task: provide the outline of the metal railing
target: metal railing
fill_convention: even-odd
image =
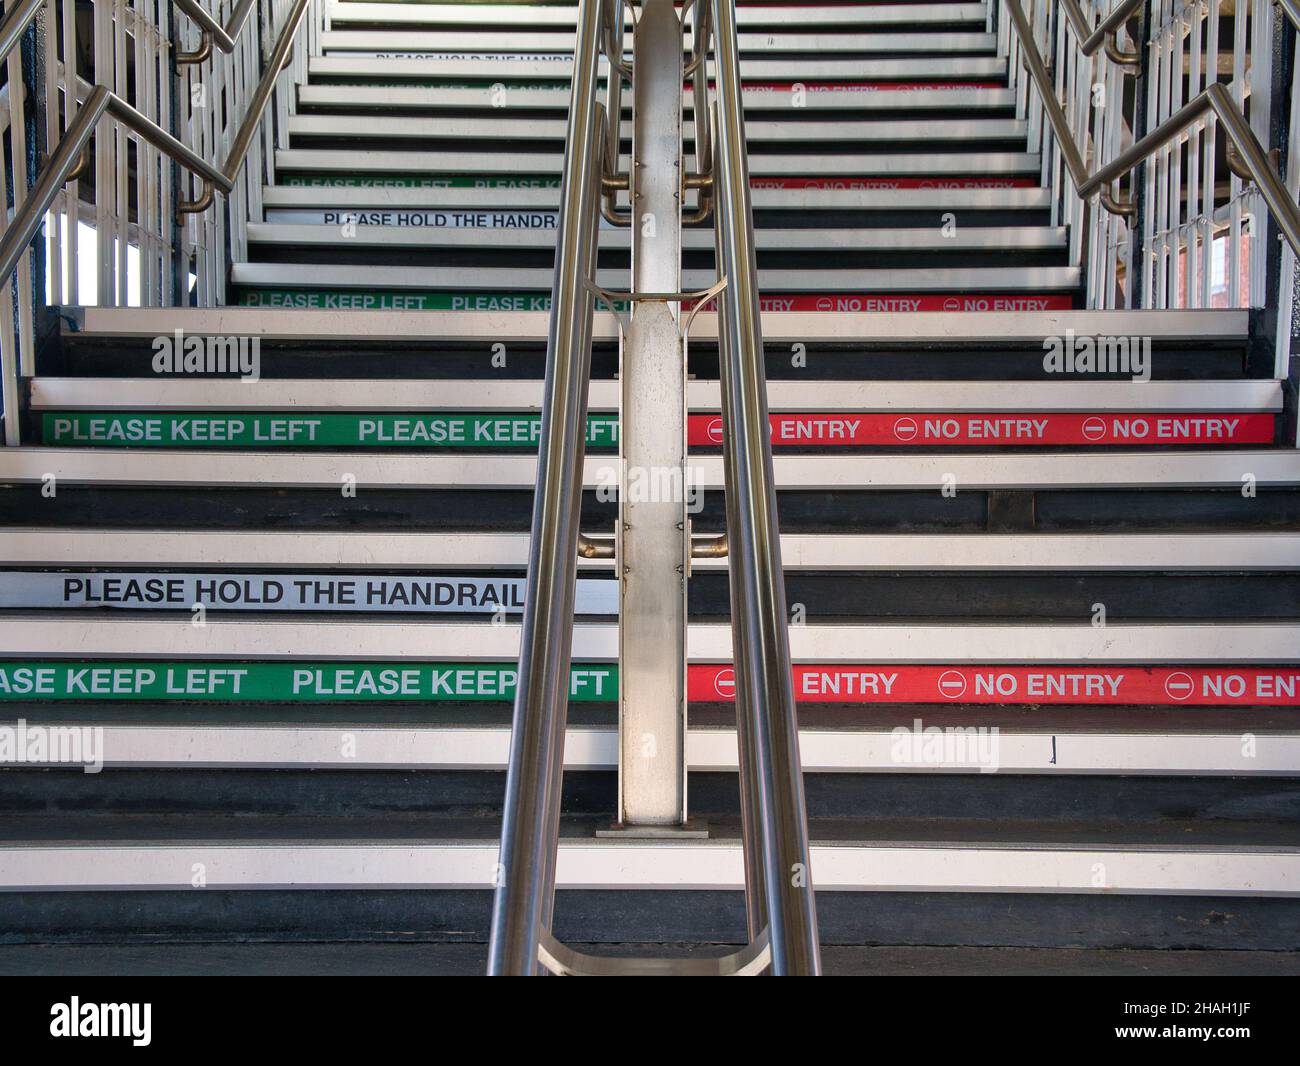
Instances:
[[[1289,247],[1287,263],[1300,247],[1300,207],[1267,153],[1273,53],[1274,0],[1242,0],[1231,7],[1232,56],[1221,56],[1220,0],[1186,5],[1168,0],[1151,0],[1147,27],[1141,0],[1104,1],[1001,0],[1002,40],[1021,116],[1029,120],[1033,148],[1042,149],[1044,179],[1053,191],[1053,222],[1069,225],[1071,262],[1085,269],[1088,307],[1264,306],[1268,266],[1261,225],[1271,216]],[[1300,24],[1297,0],[1276,0],[1291,22]],[[1215,135],[1220,126],[1226,135],[1221,163]],[[1120,40],[1135,31],[1136,44],[1126,49]],[[1118,189],[1129,178],[1128,196]]]
[[[274,149],[287,143],[287,119],[293,104],[292,84],[305,80],[307,54],[317,47],[324,4],[310,21],[311,0],[238,0],[224,26],[192,0],[174,2],[195,24],[172,24],[169,0],[105,0],[80,13],[74,0],[25,0],[7,10],[0,26],[0,58],[6,63],[8,108],[0,108],[0,130],[9,146],[9,166],[0,167],[0,193],[13,201],[12,214],[0,242],[1,301],[12,317],[0,326],[0,378],[7,445],[18,443],[17,382],[34,371],[34,319],[38,306],[77,303],[207,306],[223,302],[229,263],[243,254],[246,222],[260,215],[261,186],[273,179]],[[80,277],[86,259],[82,226],[89,226],[96,242],[94,293]]]
[[[619,90],[610,85],[608,113],[595,101],[601,44],[621,35],[603,29],[622,26],[622,0],[584,0],[579,10],[561,196],[530,552],[489,957],[490,974],[577,973],[677,973],[750,974],[770,967],[773,974],[816,974],[820,966],[778,535],[741,94],[734,0],[712,0],[716,92],[711,181],[695,183],[714,210],[719,283],[701,296],[718,300],[727,533],[702,549],[713,555],[724,546],[729,558],[749,944],[731,956],[683,963],[655,959],[600,959],[573,952],[551,936],[578,553],[601,544],[579,533],[595,284],[593,276],[601,199],[633,184],[603,170],[618,161]],[[633,293],[629,299],[683,302],[691,293]],[[696,32],[697,76],[702,72],[708,22]],[[710,121],[696,81],[696,130]],[[610,45],[611,83],[623,65],[618,45]],[[711,151],[702,145],[696,164],[708,163]]]

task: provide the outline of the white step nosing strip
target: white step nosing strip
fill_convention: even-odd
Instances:
[[[431,210],[475,209],[480,210],[558,210],[558,188],[473,188],[370,186],[330,186],[292,185],[263,187],[263,207],[272,210],[386,209]],[[835,210],[856,211],[906,209],[993,210],[1028,211],[1050,207],[1050,191],[1042,188],[1006,186],[982,188],[905,188],[777,189],[760,187],[751,190],[752,206],[757,210]]]
[[[1285,449],[1261,450],[1069,453],[777,455],[773,461],[777,490],[866,491],[876,489],[961,492],[1003,488],[1026,490],[1082,490],[1096,488],[1240,488],[1251,478],[1256,485],[1300,485],[1300,453]],[[12,447],[0,450],[0,483],[43,483],[51,475],[68,484],[137,485],[187,485],[220,488],[267,486],[336,488],[349,481],[361,488],[534,489],[536,460],[532,455],[224,452],[219,465],[201,450]],[[721,456],[693,456],[688,467],[691,484],[702,490],[720,489],[724,482]],[[584,485],[589,488],[619,484],[617,460],[603,455],[586,457]]]
[[[281,171],[319,173],[452,175],[557,175],[561,172],[562,154],[507,152],[504,142],[500,151],[357,150],[343,154],[330,149],[286,148],[276,152],[276,165]],[[749,159],[751,177],[826,177],[837,178],[953,175],[963,177],[1030,174],[1039,170],[1039,155],[1031,152],[980,152],[966,154],[864,153],[849,155],[786,155],[751,152]]]
[[[402,116],[297,114],[289,119],[288,134],[358,138],[393,138],[417,140],[565,140],[566,120],[519,116],[502,107],[469,118],[453,117],[419,118]],[[859,120],[827,119],[781,120],[751,118],[746,123],[746,136],[752,157],[762,152],[757,146],[767,142],[787,143],[793,140],[840,141],[882,141],[890,144],[909,141],[948,142],[1025,140],[1028,124],[1023,120],[998,118],[930,119],[919,125],[915,120]],[[694,122],[686,119],[681,130],[684,141],[694,142]],[[630,140],[633,131],[630,120],[624,120],[621,136]]]
[[[573,63],[566,52],[561,58],[500,57],[500,53],[477,51],[473,53],[444,53],[432,58],[382,58],[341,55],[310,57],[308,63],[309,77],[408,78],[465,78],[479,80],[526,78],[569,81]],[[751,55],[745,62],[744,77],[748,82],[777,80],[818,81],[841,78],[885,80],[955,78],[1003,78],[1007,72],[1007,60],[1000,57],[905,57],[900,59],[855,57],[831,59],[811,58],[773,59]],[[714,73],[714,62],[710,59],[706,65],[711,78]],[[602,60],[599,67],[602,76],[607,73],[607,64]]]
[[[371,264],[323,264],[308,261],[280,263],[234,262],[230,278],[235,285],[265,289],[289,288],[350,290],[486,292],[514,289],[549,295],[553,272],[550,267],[377,265]],[[942,267],[929,266],[896,268],[803,269],[759,268],[756,283],[766,293],[849,291],[889,293],[960,292],[964,293],[1018,291],[1037,293],[1073,290],[1078,284],[1081,268],[1069,266]],[[713,270],[688,269],[681,273],[685,291],[702,291],[717,280]],[[611,267],[597,269],[597,284],[616,292],[627,279],[627,270]]]
[[[993,253],[1065,248],[1066,232],[1062,227],[1024,226],[1014,228],[966,226],[947,238],[938,228],[782,229],[755,229],[756,250],[831,251],[902,251],[923,250],[943,252],[979,250]],[[484,249],[515,248],[554,249],[557,231],[549,227],[515,229],[510,227],[369,225],[358,219],[347,246],[361,246]],[[284,245],[296,249],[317,245],[332,248],[340,247],[339,226],[327,223],[251,222],[246,227],[247,242]],[[682,234],[682,247],[689,251],[713,250],[712,231],[688,230]],[[615,228],[600,234],[600,250],[627,250],[630,246],[630,232]]]
[[[477,411],[539,411],[543,385],[540,380],[420,379],[262,379],[256,383],[215,379],[37,377],[31,380],[30,407],[34,410],[67,410],[352,411],[466,412]],[[768,408],[774,412],[1036,412],[1040,413],[1147,412],[1280,412],[1283,401],[1280,381],[1241,379],[1233,380],[1123,382],[931,381],[768,381]],[[699,379],[687,383],[687,402],[691,411],[714,414],[720,407],[719,382]],[[618,381],[596,379],[589,388],[589,411],[617,412],[620,392]]]
[[[138,530],[21,528],[0,528],[0,566],[178,567],[183,566],[262,569],[311,567],[437,571],[506,568],[521,569],[527,564],[528,533],[219,532]],[[787,571],[960,570],[1143,572],[1147,571],[1284,570],[1300,568],[1300,533],[1053,534],[782,534],[783,565]],[[727,560],[707,558],[692,562],[696,571],[726,570]],[[580,567],[607,571],[611,564],[605,560],[579,559]]]
[[[1284,846],[1249,846],[883,841],[820,843],[814,836],[810,860],[819,891],[913,891],[1242,896],[1300,896],[1300,849]],[[498,840],[369,843],[272,840],[242,843],[208,841],[104,844],[99,842],[25,843],[0,847],[0,891],[157,889],[192,891],[194,863],[202,863],[207,889],[491,889],[498,863]],[[680,842],[562,839],[558,851],[557,886],[562,889],[740,890],[743,864],[739,841],[703,839]]]
[[[570,5],[507,4],[473,5],[462,4],[339,2],[335,0],[328,5],[332,24],[347,24],[351,22],[412,25],[500,24],[507,30],[517,25],[550,25],[572,29],[576,25],[577,7]],[[736,17],[738,26],[829,25],[870,25],[985,22],[987,6],[983,3],[936,4],[850,4],[811,8],[777,4],[737,7]]]
[[[762,331],[767,343],[837,341],[989,344],[1026,343],[1033,345],[1073,330],[1076,335],[1149,336],[1155,341],[1184,340],[1200,344],[1223,340],[1243,343],[1248,336],[1249,312],[1245,309],[1177,311],[1061,311],[919,312],[907,315],[825,312],[763,312]],[[63,309],[64,314],[77,320],[76,332],[106,336],[169,337],[179,325],[190,333],[303,340],[357,336],[373,340],[438,338],[444,341],[545,341],[550,317],[547,311],[433,311],[394,315],[391,311],[232,307],[197,309],[88,307]],[[593,323],[593,339],[601,342],[618,340],[618,325],[612,314],[596,313]],[[701,313],[692,324],[690,339],[707,341],[717,337],[717,316]]]
[[[441,27],[425,29],[381,29],[375,30],[327,29],[318,36],[321,52],[328,56],[381,53],[386,57],[416,54],[483,52],[503,54],[554,53],[573,54],[574,28],[513,28],[509,33]],[[997,48],[997,35],[972,29],[938,32],[909,32],[809,33],[796,26],[757,32],[740,29],[736,38],[741,60],[770,53],[871,56],[882,53],[916,53],[926,56],[967,53],[987,53]],[[627,55],[633,50],[633,36],[629,27],[622,42]],[[683,39],[683,52],[689,55],[689,39]]]
[[[809,113],[840,110],[970,109],[985,110],[1010,108],[1016,102],[1012,90],[997,88],[925,88],[877,90],[847,86],[829,90],[805,90],[801,107]],[[416,107],[433,112],[445,108],[479,107],[490,110],[496,92],[490,84],[441,88],[365,85],[306,84],[299,87],[299,105],[344,107],[358,110],[343,113],[364,113],[363,109],[390,106]],[[507,91],[511,109],[566,109],[569,103],[568,87],[549,89],[519,88]],[[751,88],[741,89],[744,108],[755,111],[790,108],[793,90]],[[684,113],[693,114],[693,94],[683,92]],[[630,102],[625,102],[625,113],[630,114]]]
[[[1096,626],[1083,624],[810,624],[790,627],[790,651],[794,662],[814,664],[1055,664],[1274,664],[1300,661],[1300,624],[1260,623],[1163,623]],[[260,661],[287,660],[509,662],[519,659],[518,625],[295,619],[274,621],[210,619],[200,628],[187,619],[142,619],[132,616],[108,623],[76,617],[22,614],[0,616],[0,646],[12,657],[255,659]],[[579,623],[574,626],[572,655],[575,662],[614,662],[619,656],[617,624]],[[730,625],[696,623],[688,628],[688,656],[695,663],[727,663],[733,654]]]
[[[44,729],[91,728],[102,730],[98,759],[107,768],[257,768],[474,770],[503,771],[507,763],[510,729],[505,726],[427,726],[335,724],[279,725],[168,725],[103,723],[91,718],[68,720],[43,715],[35,725]],[[1107,774],[1300,776],[1300,732],[1253,728],[1254,754],[1244,755],[1241,732],[1211,731],[1154,733],[1075,731],[1066,724],[1050,729],[1000,729],[997,740],[996,764],[913,762],[899,756],[897,731],[883,728],[800,729],[801,764],[805,773],[1027,773],[1060,775]],[[565,767],[569,770],[614,770],[618,764],[618,734],[615,726],[569,726],[565,735]],[[736,772],[738,763],[735,729],[692,728],[687,738],[687,762],[692,772]],[[21,762],[0,759],[0,765],[23,766]],[[344,735],[352,739],[346,751],[339,738]]]

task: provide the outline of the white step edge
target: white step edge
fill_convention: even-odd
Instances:
[[[405,53],[480,52],[517,53],[572,53],[575,35],[572,25],[556,29],[514,26],[504,33],[492,30],[386,28],[374,30],[329,29],[321,32],[318,45],[325,55],[380,53],[386,56],[400,56]],[[948,53],[987,53],[997,49],[997,36],[972,29],[916,32],[807,33],[797,24],[761,32],[739,30],[736,38],[741,58],[768,53],[856,54],[865,56],[881,53],[918,53],[926,56]],[[624,35],[625,54],[632,53],[633,37],[629,26]],[[691,48],[690,38],[683,36],[683,52]]]
[[[515,115],[508,105],[467,117],[448,116],[426,117],[334,114],[298,114],[288,120],[289,135],[424,140],[565,140],[568,121]],[[751,156],[759,153],[763,142],[815,141],[828,142],[884,142],[888,144],[911,141],[951,143],[955,151],[963,140],[1024,140],[1028,126],[1023,119],[928,119],[920,124],[915,119],[858,121],[802,118],[781,120],[749,118],[744,125]],[[686,142],[694,141],[694,122],[685,120],[681,134]],[[624,119],[621,137],[631,140],[632,121]]]
[[[424,379],[262,379],[255,384],[234,380],[212,379],[36,377],[30,382],[30,408],[34,410],[348,411],[456,411],[540,411],[544,386],[540,380]],[[1106,412],[1216,412],[1271,413],[1283,410],[1282,384],[1274,380],[1117,382],[1061,381],[768,381],[768,408],[775,412]],[[713,413],[720,409],[720,387],[717,381],[693,380],[687,383],[687,403],[691,411]],[[618,381],[594,380],[589,387],[589,411],[617,412],[621,400]]]
[[[1001,729],[997,737],[997,767],[901,761],[896,733],[886,728],[800,729],[800,755],[804,773],[979,773],[1300,776],[1300,730],[1249,729],[1256,742],[1252,756],[1243,755],[1242,731],[1216,730],[1179,731],[1073,730],[1065,724],[1056,729]],[[40,728],[102,728],[98,751],[105,768],[207,768],[479,770],[500,771],[506,767],[511,730],[504,726],[376,726],[341,723],[330,725],[158,725],[102,723],[88,717],[65,721],[41,714]],[[618,730],[613,726],[568,726],[565,736],[565,769],[574,771],[613,770],[618,764]],[[736,772],[738,763],[736,731],[730,729],[691,728],[686,741],[687,765],[694,772]],[[343,732],[353,739],[345,755],[339,739]],[[21,717],[24,712],[10,706],[3,714]],[[0,765],[23,765],[1,759]]]
[[[994,210],[1041,210],[1050,207],[1050,190],[1034,187],[957,188],[951,187],[915,188],[767,188],[760,186],[751,190],[752,207],[757,210],[880,210],[885,209]],[[473,188],[370,186],[330,186],[286,185],[263,187],[264,209],[291,208],[327,209],[336,208],[447,209],[466,208],[483,210],[558,209],[558,188],[519,187],[511,188]]]
[[[761,251],[791,250],[888,251],[928,250],[939,252],[966,250],[1006,251],[1064,249],[1067,231],[1062,227],[1030,226],[1006,227],[960,226],[954,234],[946,237],[939,226],[916,228],[846,229],[755,229],[755,247]],[[513,248],[554,249],[558,235],[555,228],[451,227],[356,224],[347,237],[341,237],[339,225],[322,223],[249,222],[245,231],[249,244],[266,243],[286,245],[297,250],[315,245],[337,248],[343,246],[429,248]],[[693,251],[712,251],[714,244],[712,230],[688,229],[682,233],[682,248]],[[630,249],[629,229],[603,229],[598,238],[601,250]]]
[[[514,116],[507,105],[475,117],[424,117],[340,114],[291,116],[288,125],[290,135],[403,138],[407,139],[566,139],[567,120]],[[882,141],[891,144],[903,141],[954,142],[964,140],[1008,140],[1026,137],[1027,121],[1011,119],[930,119],[921,124],[914,120],[774,119],[751,118],[746,121],[746,137],[752,155],[754,144],[769,141],[811,140],[828,141]],[[689,120],[683,123],[683,139],[691,143],[694,138],[694,122]],[[620,136],[631,139],[632,122],[624,119]]]
[[[950,110],[1008,108],[1014,105],[1014,94],[1008,89],[973,88],[877,89],[847,85],[830,89],[805,88],[799,106],[809,112],[844,109],[863,110],[932,109]],[[405,86],[310,84],[298,86],[299,105],[362,109],[396,107],[436,110],[446,108],[492,108],[502,97],[491,85],[438,88]],[[566,110],[570,102],[569,88],[507,88],[507,106],[511,109],[543,109]],[[793,106],[793,90],[751,87],[741,91],[745,109],[766,110],[787,110]],[[687,114],[693,113],[693,94],[683,92],[683,106]],[[625,112],[630,114],[630,101],[625,101]]]
[[[478,151],[358,150],[342,152],[331,149],[288,148],[276,152],[276,167],[283,172],[373,174],[558,175],[562,169],[562,153],[512,151],[509,142],[493,142],[492,148]],[[751,177],[854,177],[916,175],[936,178],[943,175],[972,176],[1037,173],[1040,159],[1037,153],[980,151],[969,153],[881,153],[781,155],[750,152],[749,159]]]
[[[527,533],[468,533],[180,531],[35,528],[0,528],[0,565],[19,566],[97,567],[184,566],[264,569],[284,567],[346,567],[364,570],[395,568],[435,571],[526,567],[529,537]],[[1283,570],[1300,568],[1300,533],[1053,534],[782,534],[782,561],[786,571],[1033,571]],[[726,570],[726,559],[705,558],[692,561],[694,571]],[[608,560],[579,559],[580,568],[610,569]]]
[[[107,622],[76,617],[12,613],[0,618],[0,643],[6,657],[163,658],[289,660],[509,662],[518,660],[520,628],[514,624],[318,620],[309,618],[269,621],[219,618],[194,627],[188,618],[159,620],[131,616]],[[810,624],[789,627],[790,651],[794,662],[824,664],[992,664],[1011,663],[1110,664],[1283,663],[1300,661],[1300,624],[1254,623],[1162,623],[1095,626],[1086,621],[1081,624]],[[572,632],[574,662],[612,662],[619,658],[618,626],[610,623],[576,623]],[[732,658],[732,633],[729,624],[691,623],[687,640],[689,661],[727,663]]]
[[[1300,451],[1260,450],[1151,452],[852,455],[778,455],[773,459],[777,489],[843,491],[879,489],[933,491],[955,484],[957,492],[999,488],[1020,489],[1156,488],[1160,487],[1241,488],[1249,476],[1258,485],[1300,485]],[[533,489],[537,459],[530,455],[452,455],[352,453],[226,452],[218,463],[202,451],[146,449],[8,447],[0,450],[0,483],[42,483],[51,475],[68,485],[164,485],[210,487],[290,486],[336,488],[351,478],[358,487],[481,489]],[[694,456],[687,468],[693,485],[704,491],[724,485],[720,456]],[[617,462],[609,457],[587,456],[584,483],[589,488],[619,484]]]
[[[1252,896],[1294,896],[1300,894],[1300,848],[1277,846],[1173,846],[899,842],[819,843],[814,835],[810,856],[818,891],[919,891]],[[456,841],[421,843],[331,843],[280,840],[235,844],[220,842],[10,844],[0,848],[0,891],[67,890],[174,890],[192,892],[195,863],[202,865],[208,891],[227,889],[491,889],[498,864],[498,841]],[[562,889],[740,890],[744,863],[738,840],[636,841],[562,838],[558,849],[557,886]]]
[[[427,266],[356,264],[234,262],[230,271],[233,284],[265,288],[306,288],[450,291],[454,292],[520,290],[549,293],[553,277],[552,267]],[[1034,292],[1071,290],[1079,284],[1080,268],[1067,266],[940,267],[837,269],[798,269],[758,268],[756,282],[766,294],[777,293],[847,291],[890,293],[1022,291]],[[681,274],[684,291],[703,291],[718,280],[713,270],[685,269]],[[628,270],[610,267],[597,269],[596,283],[613,292],[627,283]]]
[[[549,53],[544,58],[502,58],[498,49],[472,53],[446,53],[457,58],[386,58],[339,55],[312,57],[308,60],[308,78],[329,77],[369,78],[384,85],[396,78],[497,80],[502,79],[526,79],[569,80],[573,61],[568,53]],[[912,81],[945,78],[999,78],[1006,75],[1006,59],[998,57],[912,57],[864,60],[860,57],[820,59],[805,56],[791,59],[769,59],[750,56],[745,61],[743,75],[746,81],[819,81],[843,78]],[[714,73],[714,62],[710,59],[706,65],[711,78]],[[607,65],[602,59],[599,71],[607,72]]]
[[[577,6],[559,4],[361,3],[332,0],[328,9],[333,23],[344,24],[351,22],[417,25],[440,24],[501,25],[509,30],[522,25],[551,25],[572,28],[576,25]],[[987,7],[984,3],[936,4],[852,4],[812,7],[778,4],[737,6],[736,19],[739,26],[822,25],[877,25],[927,23],[985,22]]]
[[[1041,343],[1045,338],[1063,337],[1070,328],[1079,336],[1142,336],[1161,341],[1183,340],[1199,344],[1223,340],[1242,341],[1248,336],[1249,311],[1238,310],[922,312],[907,315],[835,312],[763,312],[762,331],[766,342],[864,341],[933,343]],[[191,333],[301,340],[349,337],[459,341],[545,341],[550,316],[548,312],[413,312],[399,315],[387,310],[326,310],[223,307],[201,309],[85,307],[61,309],[61,315],[74,324],[74,331],[103,336],[168,337],[179,327]],[[612,313],[596,313],[593,323],[594,341],[618,340],[618,325]],[[692,323],[690,337],[695,340],[717,339],[717,316],[700,313]]]

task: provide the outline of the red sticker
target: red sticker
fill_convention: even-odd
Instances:
[[[1274,416],[1269,414],[1208,413],[1149,414],[1025,413],[922,413],[896,414],[839,412],[831,413],[771,413],[773,446],[877,446],[1022,445],[1263,444],[1274,442]],[[717,445],[722,441],[722,421],[718,415],[696,414],[688,417],[688,443],[693,446]]]
[[[967,295],[957,296],[937,294],[845,294],[823,295],[797,294],[780,295],[768,294],[760,297],[760,307],[763,312],[899,313],[944,311],[963,312],[1068,310],[1072,308],[1072,298],[1068,295]],[[682,307],[689,309],[695,305],[689,301],[684,301]]]
[[[833,190],[908,190],[927,189],[946,190],[1018,188],[1038,187],[1037,180],[1027,177],[903,177],[899,178],[871,177],[751,177],[750,186],[755,189],[791,190],[796,189]]]
[[[1300,706],[1300,669],[1283,667],[1215,668],[1189,667],[1006,666],[834,665],[796,664],[793,669],[796,700],[802,703],[893,704],[901,703],[1030,704],[1130,704],[1236,706]],[[732,666],[695,664],[688,668],[688,699],[694,702],[716,702],[734,699],[735,678]]]
[[[743,81],[743,90],[782,92],[791,92],[799,85],[807,92],[819,93],[834,92],[913,91],[949,91],[1005,89],[1005,84],[993,81],[958,82],[757,82]],[[714,88],[713,82],[709,87]]]

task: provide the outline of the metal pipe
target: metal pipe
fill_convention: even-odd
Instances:
[[[0,24],[0,61],[4,60],[21,39],[26,30],[44,4],[46,0],[23,0],[5,12],[3,20]]]
[[[616,540],[612,537],[591,537],[585,534],[579,533],[577,552],[580,557],[588,559],[612,559],[616,557]]]
[[[738,746],[738,770],[743,850],[747,932],[751,941],[767,928],[768,902],[761,852],[763,844],[760,828],[763,822],[763,806],[758,793],[759,773],[755,740],[748,710],[751,703],[745,672],[735,668],[733,672],[735,685],[734,696]],[[725,411],[732,407],[732,377],[725,369],[732,365],[730,331],[719,328],[717,340],[720,371],[721,408]],[[715,198],[714,234],[717,269],[724,277],[724,235],[730,228],[730,202],[724,194]],[[736,628],[746,625],[742,586],[733,579],[728,582],[733,631],[733,649],[740,643],[735,636]],[[728,492],[725,496],[727,529],[740,528],[739,496]],[[731,471],[731,435],[724,432],[722,442],[724,470]],[[717,295],[719,314],[724,312],[725,291]],[[716,109],[710,114],[716,131]]]
[[[53,152],[29,194],[0,240],[0,278],[8,278],[39,231],[46,213],[71,174],[78,172],[80,161],[99,120],[107,112],[156,147],[196,174],[228,191],[230,185],[223,175],[190,149],[102,85],[96,85],[90,92]]]
[[[1006,0],[1006,7],[1020,41],[1024,63],[1036,85],[1043,106],[1059,142],[1062,158],[1082,200],[1125,175],[1211,111],[1217,116],[1234,145],[1239,163],[1254,181],[1289,245],[1300,254],[1300,206],[1293,200],[1225,85],[1215,82],[1151,131],[1090,176],[1056,95],[1055,90],[1019,0]],[[1122,214],[1128,213],[1128,203],[1112,196],[1102,200],[1107,209]]]
[[[174,6],[186,15],[210,36],[212,43],[223,52],[229,54],[235,50],[238,39],[250,15],[257,5],[258,0],[241,0],[232,12],[229,20],[225,27],[195,0],[173,0]]]
[[[721,558],[728,555],[728,535],[724,533],[719,535],[697,537],[692,540],[691,547],[691,558]]]
[[[558,226],[531,541],[496,888],[492,915],[488,971],[492,975],[531,975],[538,972],[538,949],[550,924],[554,898],[555,822],[559,813],[559,786],[563,768],[563,739],[567,710],[585,437],[593,299],[588,289],[596,237],[596,207],[600,166],[596,124],[600,119],[595,99],[602,21],[600,0],[583,0],[579,9]]]
[[[105,89],[107,96],[106,110],[109,114],[150,144],[171,157],[188,170],[225,192],[229,192],[233,186],[233,181],[193,150],[117,95]]]
[[[718,95],[714,169],[720,270],[729,282],[720,296],[719,336],[725,336],[720,371],[723,400],[725,490],[728,510],[729,566],[733,608],[732,624],[738,713],[751,748],[752,787],[761,816],[755,859],[765,889],[773,975],[816,974],[821,970],[791,667],[771,447],[755,257],[734,0],[713,0],[715,72]]]
[[[693,72],[692,85],[696,169],[699,175],[711,178],[712,164],[711,119],[708,101],[707,63],[702,60],[708,53],[711,34],[711,6],[702,0],[694,13],[694,51],[703,58]],[[682,224],[701,224],[712,215],[712,183],[706,187],[701,185],[696,208],[682,215]]]
[[[1144,0],[1125,0],[1113,9],[1093,31],[1077,0],[1060,0],[1060,5],[1073,29],[1081,51],[1087,56],[1092,56],[1123,27],[1132,14],[1143,6]],[[1128,53],[1119,53],[1127,58]],[[1137,58],[1135,53],[1131,58]]]
[[[200,45],[194,52],[185,52],[179,51],[175,54],[174,61],[177,66],[195,65],[200,64],[208,59],[212,52],[212,38],[209,31],[203,30],[200,35]]]
[[[1297,30],[1300,30],[1300,3],[1295,0],[1273,0],[1278,5]]]
[[[242,166],[246,155],[261,126],[261,117],[275,89],[276,82],[294,45],[297,33],[311,0],[297,0],[277,40],[262,77],[252,95],[249,106],[235,139],[223,170],[232,185]]]

